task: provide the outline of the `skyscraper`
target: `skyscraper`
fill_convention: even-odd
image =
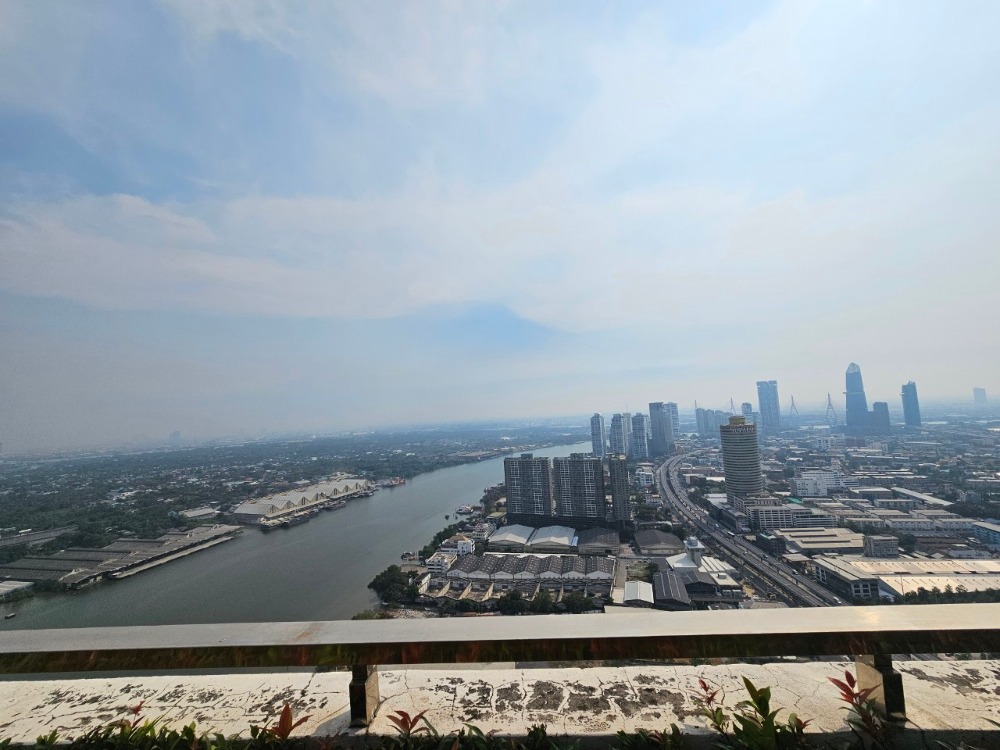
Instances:
[[[629,487],[626,456],[622,455],[610,455],[608,459],[609,467],[609,479],[612,502],[611,519],[620,527],[631,519],[629,503]]]
[[[511,523],[549,523],[553,514],[552,497],[552,480],[550,459],[546,457],[535,458],[530,452],[517,457],[509,457],[504,460],[504,466],[507,495],[507,515]]]
[[[599,413],[595,413],[590,420],[591,429],[592,449],[593,455],[602,458],[606,455],[606,451],[607,441],[604,417]]]
[[[680,430],[679,409],[676,402],[667,402],[664,406],[669,416],[671,431],[667,439],[668,449],[672,449],[677,439],[681,434]]]
[[[988,403],[987,394],[985,389],[980,387],[973,387],[973,399],[975,404],[980,405],[985,405]]]
[[[872,409],[870,427],[872,434],[877,435],[889,435],[891,432],[891,421],[887,402],[872,402]]]
[[[774,434],[780,431],[780,405],[776,380],[757,381],[757,386],[759,410],[761,417],[761,427],[764,433]]]
[[[712,429],[714,425],[714,412],[701,408],[696,408],[695,413],[697,433],[701,436],[708,436],[712,434]]]
[[[745,498],[750,495],[762,493],[764,489],[756,425],[748,425],[742,416],[728,418],[728,424],[720,427],[723,467],[727,496],[731,504],[736,497]]]
[[[631,431],[630,414],[615,413],[612,418],[609,432],[610,450],[611,454],[630,454],[630,435]]]
[[[553,458],[553,494],[557,516],[563,518],[587,521],[602,522],[606,519],[604,470],[602,459],[573,453],[571,457]]]
[[[748,402],[743,402],[741,405],[741,414],[745,419],[747,423],[754,423],[753,416],[753,407],[752,403]]]
[[[671,405],[676,414],[676,404],[666,404],[662,402],[650,402],[649,407],[650,435],[650,455],[655,456],[663,456],[669,453],[674,443],[675,435],[673,424],[673,416],[670,409]]]
[[[906,427],[921,427],[921,418],[916,385],[914,381],[910,381],[903,385],[901,393],[904,415],[904,422]]]
[[[856,432],[863,432],[868,429],[870,417],[860,368],[857,364],[852,362],[846,372],[846,388],[845,392],[846,410],[846,425],[849,431]]]
[[[635,413],[631,419],[631,426],[632,432],[630,440],[631,454],[633,458],[640,459],[649,458],[650,453],[649,448],[649,417],[643,413]]]

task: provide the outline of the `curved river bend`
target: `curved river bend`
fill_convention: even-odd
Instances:
[[[350,502],[344,510],[322,513],[307,524],[265,534],[251,527],[235,540],[180,559],[132,577],[65,594],[38,596],[2,606],[18,616],[0,623],[0,629],[14,629],[228,622],[295,621],[347,619],[376,602],[367,582],[388,565],[399,562],[402,551],[419,549],[449,522],[459,505],[479,503],[484,487],[503,481],[502,457],[422,474],[399,487],[381,490],[372,497]],[[590,450],[589,442],[534,451],[539,456],[559,456]]]

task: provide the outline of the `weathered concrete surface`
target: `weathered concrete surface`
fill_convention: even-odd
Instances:
[[[699,677],[722,689],[729,707],[746,697],[741,677],[773,689],[773,705],[812,720],[811,730],[823,733],[844,731],[844,713],[827,676],[841,676],[850,663],[777,663],[763,665],[652,666],[521,668],[510,664],[463,668],[384,669],[380,672],[381,704],[370,732],[392,734],[393,727],[386,717],[394,711],[427,712],[427,717],[441,733],[457,730],[465,723],[506,734],[522,734],[533,724],[546,724],[551,735],[608,736],[620,730],[663,729],[675,722],[687,732],[705,732],[693,697]],[[54,729],[64,737],[76,736],[99,724],[124,717],[128,707],[143,701],[142,715],[177,726],[196,720],[200,730],[244,735],[251,724],[271,724],[287,700],[298,714],[312,717],[298,731],[316,734],[351,734],[347,701],[349,673],[282,671],[269,673],[109,677],[82,679],[11,679],[0,682],[0,736],[26,742]],[[909,719],[923,729],[962,729],[976,732],[996,730],[986,719],[1000,720],[1000,662],[970,661],[924,661],[897,664],[904,677]],[[996,734],[981,746],[997,746]]]

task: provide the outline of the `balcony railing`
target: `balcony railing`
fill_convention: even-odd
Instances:
[[[872,696],[890,719],[906,718],[902,676],[892,668],[893,654],[1000,652],[1000,603],[671,613],[639,611],[621,616],[581,615],[452,618],[448,619],[228,624],[11,631],[0,633],[0,673],[19,674],[66,672],[149,671],[161,673],[185,669],[351,666],[350,704],[352,724],[368,724],[378,703],[378,666],[494,662],[574,662],[804,656],[814,657],[853,656],[861,686],[876,688]]]

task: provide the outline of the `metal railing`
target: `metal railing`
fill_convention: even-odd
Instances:
[[[377,666],[457,663],[650,660],[795,656],[828,657],[848,655],[855,658],[860,686],[875,688],[872,697],[891,719],[906,718],[902,676],[891,667],[893,654],[988,652],[1000,651],[1000,604],[960,604],[952,605],[894,606],[666,613],[643,611],[618,616],[558,615],[410,620],[222,624],[12,631],[0,633],[0,674],[112,671],[168,671],[182,669],[351,666],[350,706],[353,725],[369,723],[379,700]]]

